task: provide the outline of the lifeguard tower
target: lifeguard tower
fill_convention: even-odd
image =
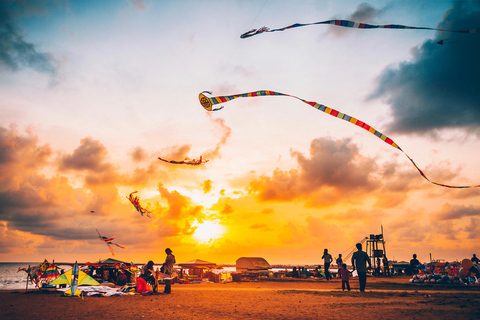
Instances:
[[[383,233],[383,225],[382,228],[382,233],[380,234],[369,234],[371,235],[367,238],[366,245],[366,251],[370,258],[372,264],[372,268],[375,265],[374,270],[377,270],[377,259],[381,259],[380,260],[381,263],[384,256],[385,254],[386,256],[386,251],[384,238]],[[377,274],[380,272],[376,272]]]

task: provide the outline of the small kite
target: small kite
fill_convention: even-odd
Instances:
[[[144,213],[147,217],[151,218],[150,214],[151,212],[141,206],[139,202],[139,197],[137,196],[133,196],[133,194],[138,192],[139,191],[135,191],[131,193],[130,194],[127,198],[134,206],[138,212],[140,212],[143,217]]]
[[[82,271],[80,271],[76,261],[72,269],[68,271],[61,275],[50,283],[50,285],[54,285],[67,284],[71,286],[64,293],[65,296],[79,296],[83,293],[78,289],[78,286],[83,285],[99,285],[99,283],[91,277]]]
[[[363,23],[347,20],[327,20],[318,22],[301,24],[303,23],[296,23],[292,25],[281,28],[275,29],[270,29],[267,27],[263,27],[258,29],[254,29],[244,33],[239,38],[247,38],[259,34],[267,32],[271,32],[282,31],[290,29],[312,25],[318,25],[322,24],[333,25],[341,27],[364,29],[405,29],[428,30],[461,33],[480,33],[480,28],[471,29],[467,30],[452,30],[437,28],[408,26],[395,24],[381,25],[375,25]]]
[[[126,246],[120,245],[112,242],[115,238],[115,236],[111,237],[112,238],[102,236],[97,229],[96,230],[98,234],[100,239],[106,243],[113,256],[116,254],[111,246],[112,245],[114,245],[123,249],[126,249]]]
[[[193,159],[191,160],[187,158],[184,160],[183,161],[167,160],[160,157],[157,158],[160,160],[169,163],[175,164],[179,164],[194,165],[194,166],[204,164],[210,160],[203,159],[201,155],[200,157],[197,161],[197,159]]]
[[[264,90],[262,91],[258,91],[227,96],[208,97],[203,93],[211,94],[210,92],[204,91],[199,94],[199,100],[201,105],[208,111],[218,111],[224,107],[213,109],[213,105],[227,102],[237,98],[267,96],[285,96],[295,98],[317,109],[333,116],[337,118],[342,119],[358,126],[370,132],[382,140],[386,143],[399,150],[408,158],[423,177],[431,183],[440,186],[450,188],[465,188],[480,187],[480,185],[466,186],[457,186],[447,185],[431,181],[408,155],[391,139],[367,124],[355,118],[316,102],[307,101],[298,97],[291,95],[273,91]]]

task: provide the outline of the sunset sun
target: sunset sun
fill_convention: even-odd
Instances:
[[[203,221],[203,223],[197,223],[193,226],[196,227],[195,234],[194,232],[193,236],[196,240],[202,243],[207,243],[220,238],[223,237],[224,227],[219,224],[218,222],[214,221]]]

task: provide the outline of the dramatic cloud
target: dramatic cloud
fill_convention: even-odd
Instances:
[[[271,177],[265,175],[250,182],[249,191],[257,195],[260,200],[267,201],[290,201],[296,199],[306,199],[309,206],[321,206],[330,205],[340,201],[346,201],[344,194],[349,193],[348,201],[354,201],[355,197],[377,189],[380,185],[370,176],[376,169],[376,163],[370,159],[362,158],[358,153],[358,148],[348,140],[334,140],[330,138],[318,138],[312,141],[310,148],[310,158],[306,158],[302,153],[292,152],[292,156],[296,157],[299,166],[299,170],[292,170],[288,172],[276,169]]]
[[[203,206],[195,205],[192,203],[191,199],[187,197],[182,195],[177,191],[169,191],[165,188],[161,182],[158,185],[158,189],[162,198],[166,199],[168,203],[168,209],[166,210],[167,218],[172,219],[187,218],[191,218],[204,219]]]
[[[154,201],[145,201],[144,205],[153,211],[151,220],[139,215],[124,197],[120,197],[117,185],[131,188],[131,183],[145,184],[156,176],[156,172],[151,163],[147,168],[138,168],[132,173],[119,175],[113,164],[107,162],[108,151],[102,143],[89,137],[82,139],[79,146],[70,154],[63,154],[56,158],[49,145],[40,145],[37,137],[30,132],[20,133],[13,127],[8,129],[0,126],[0,254],[17,254],[27,250],[36,254],[43,254],[47,252],[87,254],[91,252],[102,252],[109,253],[97,236],[95,229],[100,229],[103,235],[116,235],[120,243],[126,245],[137,254],[153,249],[155,241],[166,238],[173,239],[180,235],[189,236],[195,233],[196,227],[191,225],[194,220],[201,222],[204,218],[203,207],[197,205],[189,198],[176,191],[169,191],[159,183],[160,196],[169,203],[165,207]],[[69,178],[72,175],[83,180],[83,186],[74,187]],[[50,177],[45,176],[42,171],[49,171],[60,169]],[[189,243],[187,239],[182,241]]]
[[[480,38],[475,34],[446,33],[438,33],[434,39],[426,42],[417,50],[412,61],[402,63],[397,67],[390,67],[383,71],[378,80],[378,86],[369,98],[383,98],[391,106],[393,119],[388,128],[388,132],[419,133],[426,133],[433,129],[452,128],[471,128],[478,129],[480,125],[480,109],[479,105],[480,97],[480,61],[477,56],[480,51]],[[460,30],[477,28],[480,17],[480,2],[455,1],[453,6],[444,16],[442,22],[436,27],[440,28]],[[440,45],[436,42],[446,38],[459,42],[444,45]]]
[[[46,73],[54,76],[56,73],[56,62],[52,55],[48,53],[39,52],[34,44],[25,40],[25,36],[22,34],[20,29],[17,25],[15,14],[21,14],[16,2],[10,2],[0,1],[0,66],[11,71],[17,71],[23,68],[30,68],[40,72]],[[29,14],[36,14],[38,11],[36,6],[30,6],[30,1],[26,1],[24,8],[30,8]]]
[[[119,181],[120,177],[114,165],[105,161],[108,153],[104,145],[90,137],[81,140],[80,145],[72,154],[62,156],[59,162],[59,170],[62,171],[71,171],[70,170],[83,172],[87,172],[85,179],[86,185],[88,186],[109,185]]]
[[[480,217],[480,207],[476,206],[451,205],[447,203],[443,205],[442,210],[436,214],[436,218],[440,220],[452,220],[459,219],[465,217]]]

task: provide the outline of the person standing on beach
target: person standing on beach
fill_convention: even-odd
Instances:
[[[324,253],[322,257],[323,260],[324,258],[324,262],[325,276],[327,281],[329,281],[331,279],[331,275],[329,271],[329,269],[330,265],[333,260],[332,256],[328,253],[328,249],[324,249]]]
[[[410,268],[413,276],[414,275],[418,273],[418,269],[417,266],[421,264],[420,263],[418,259],[416,254],[413,254],[413,259],[410,260]]]
[[[342,268],[343,264],[342,254],[339,254],[339,256],[336,260],[337,268],[340,270]]]
[[[165,262],[163,265],[164,271],[164,273],[171,276],[173,272],[173,266],[176,262],[175,257],[172,253],[172,249],[168,248],[164,250],[167,255]],[[164,293],[169,294],[171,293],[171,280],[169,279],[165,279],[165,288]]]
[[[384,275],[390,277],[390,271],[388,259],[386,256],[386,254],[384,254],[383,257],[383,263],[384,271]]]
[[[351,262],[353,267],[353,271],[357,270],[357,272],[359,280],[360,287],[360,291],[363,292],[365,291],[366,284],[367,262],[369,270],[371,267],[371,263],[370,258],[366,252],[362,251],[362,244],[357,242],[356,247],[358,251],[353,254]]]
[[[477,258],[476,254],[473,254],[473,257],[471,259],[472,262],[476,264],[478,264],[480,260],[478,259],[480,258]]]

